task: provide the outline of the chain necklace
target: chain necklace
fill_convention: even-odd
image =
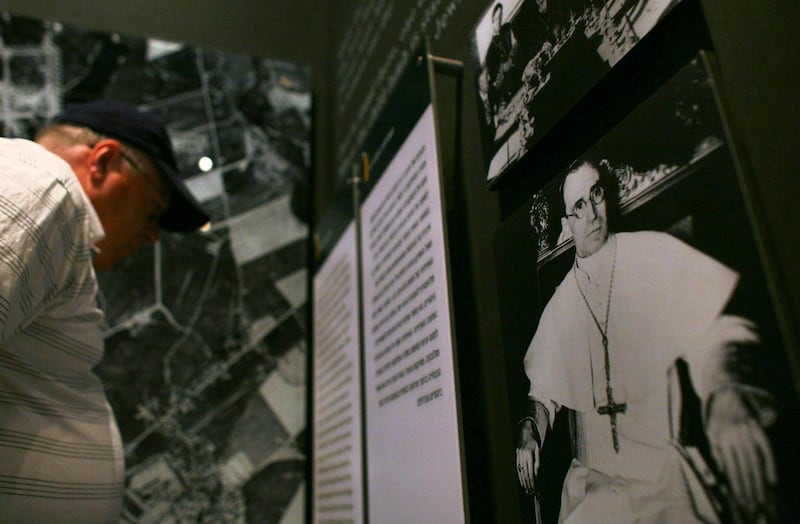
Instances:
[[[617,424],[617,414],[625,412],[627,405],[624,403],[617,403],[614,401],[612,388],[610,378],[610,360],[608,346],[608,323],[615,271],[617,251],[617,246],[616,239],[614,236],[614,251],[606,306],[604,323],[602,325],[595,314],[584,292],[581,287],[577,277],[577,261],[573,268],[573,272],[577,287],[592,318],[601,335],[604,353],[604,363],[606,387],[607,403],[605,406],[599,406],[596,411],[601,415],[609,416],[612,434],[613,446],[616,453],[619,453],[619,444]]]

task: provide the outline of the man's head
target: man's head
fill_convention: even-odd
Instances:
[[[93,261],[97,270],[108,270],[118,261],[132,254],[143,243],[155,243],[158,239],[158,228],[181,232],[196,230],[208,221],[208,217],[188,190],[180,177],[170,141],[162,122],[158,116],[121,103],[107,100],[68,107],[38,134],[37,141],[45,147],[66,160],[71,166],[99,217],[105,231],[105,237],[96,244],[100,252]]]
[[[536,0],[537,5],[539,12],[543,14],[546,13],[547,9],[547,0]]]
[[[562,196],[564,208],[564,216],[561,220],[568,226],[574,237],[577,255],[581,257],[587,257],[599,250],[607,240],[609,232],[607,197],[609,193],[607,185],[601,176],[601,172],[596,163],[589,160],[582,160],[575,163],[568,169],[562,184]]]
[[[492,22],[493,28],[495,33],[499,33],[500,29],[502,25],[503,7],[502,3],[498,2],[492,9]]]

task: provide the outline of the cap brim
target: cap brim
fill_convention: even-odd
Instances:
[[[189,190],[185,183],[177,172],[164,162],[156,160],[156,163],[172,189],[170,203],[165,211],[160,217],[158,222],[160,227],[168,231],[177,232],[188,232],[197,230],[209,222],[210,217],[202,208],[199,203]]]

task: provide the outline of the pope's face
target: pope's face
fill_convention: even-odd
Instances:
[[[579,257],[586,257],[598,251],[607,240],[609,231],[607,217],[606,203],[604,199],[597,204],[593,203],[590,197],[592,190],[600,184],[600,175],[596,168],[588,164],[584,164],[568,175],[564,183],[563,195],[567,214],[567,222],[574,238],[577,253]],[[579,201],[583,202],[577,206],[583,208],[580,218],[574,215],[576,205]]]

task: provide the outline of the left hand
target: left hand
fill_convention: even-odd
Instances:
[[[731,388],[721,390],[715,393],[711,400],[707,429],[713,455],[716,462],[728,480],[736,505],[745,512],[750,519],[756,519],[758,515],[773,515],[772,501],[772,492],[777,482],[777,474],[771,446],[763,430],[746,405],[739,391]]]

